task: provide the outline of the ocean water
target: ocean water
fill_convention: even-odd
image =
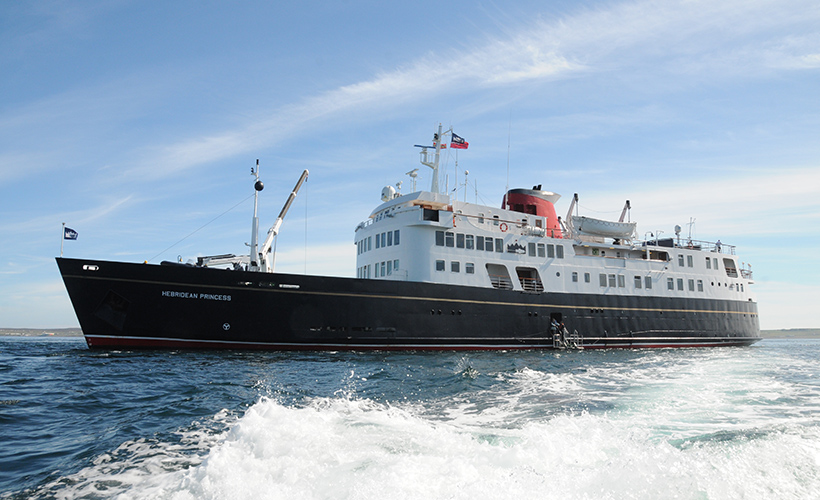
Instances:
[[[0,498],[329,499],[801,499],[820,497],[820,340],[766,340],[747,348],[616,350],[588,352],[313,352],[89,351],[81,338],[0,338]]]

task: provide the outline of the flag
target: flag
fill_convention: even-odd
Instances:
[[[64,239],[69,240],[76,240],[78,237],[78,233],[74,230],[70,228],[66,227],[64,229]]]
[[[459,136],[454,133],[452,133],[451,141],[450,146],[451,149],[468,149],[469,143]]]

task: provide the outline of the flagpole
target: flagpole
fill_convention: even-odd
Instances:
[[[62,259],[63,255],[63,247],[65,232],[65,222],[63,222],[62,224],[61,243],[60,256]]]

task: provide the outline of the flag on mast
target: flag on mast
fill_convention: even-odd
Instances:
[[[68,227],[64,227],[64,239],[69,240],[77,240],[78,236],[78,232]]]
[[[469,143],[463,138],[452,132],[451,137],[450,149],[468,149]]]

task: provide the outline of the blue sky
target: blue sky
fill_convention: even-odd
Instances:
[[[404,173],[419,166],[415,144],[427,143],[439,121],[469,141],[470,149],[459,154],[459,168],[470,170],[470,199],[490,204],[499,205],[509,174],[510,187],[542,186],[563,195],[557,211],[565,214],[573,192],[579,192],[583,213],[614,217],[628,198],[640,233],[662,230],[666,236],[695,218],[694,238],[737,245],[741,260],[753,265],[763,328],[819,327],[815,303],[820,296],[820,271],[811,263],[820,245],[820,9],[817,1],[519,1],[463,3],[419,2],[168,2],[124,1],[3,2],[0,14],[0,327],[69,327],[77,325],[56,266],[62,221],[79,232],[79,240],[65,242],[65,256],[143,262],[247,251],[252,210],[250,169],[259,158],[265,189],[259,203],[263,238],[304,167],[312,173],[281,230],[276,260],[279,271],[355,276],[354,228],[378,204],[381,187],[411,180]],[[429,187],[429,174],[421,170],[420,186]]]

